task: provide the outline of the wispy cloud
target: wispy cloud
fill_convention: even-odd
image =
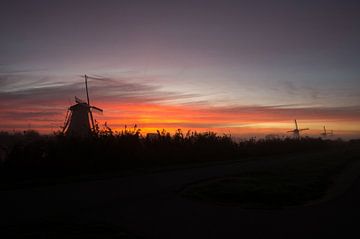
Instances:
[[[12,76],[0,76],[0,82],[2,86],[0,93],[0,100],[7,101],[47,101],[60,101],[70,97],[72,98],[76,95],[84,96],[85,92],[83,81],[75,82],[65,82],[50,80],[49,78],[31,79],[27,79],[26,77]],[[140,102],[160,102],[177,99],[195,98],[198,95],[175,92],[163,91],[160,86],[136,82],[136,78],[124,77],[114,79],[108,78],[91,77],[92,81],[89,83],[90,93],[96,98],[103,100],[123,102],[123,101]]]

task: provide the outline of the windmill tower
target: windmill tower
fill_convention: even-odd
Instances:
[[[290,131],[286,131],[289,133],[293,133],[294,138],[299,139],[300,139],[300,131],[310,130],[308,129],[310,128],[299,129],[298,126],[296,118],[295,121],[295,129],[294,129]]]
[[[325,126],[323,126],[323,130],[324,130],[321,134],[321,136],[327,137],[328,136],[332,136],[333,134],[333,130],[328,131],[328,129],[327,131]]]
[[[76,104],[69,107],[66,115],[65,122],[63,128],[63,133],[68,136],[85,137],[90,136],[95,130],[95,125],[93,116],[92,111],[104,112],[103,110],[97,107],[90,105],[90,101],[89,97],[87,80],[89,76],[85,75],[85,86],[86,90],[87,102],[75,97]]]

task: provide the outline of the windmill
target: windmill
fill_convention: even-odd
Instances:
[[[294,129],[290,131],[286,131],[289,133],[293,133],[294,138],[295,138],[299,139],[300,137],[300,131],[310,130],[308,129],[310,128],[299,129],[298,126],[296,118],[295,120],[295,129]]]
[[[325,137],[328,136],[332,136],[333,134],[333,130],[328,131],[330,130],[326,130],[326,128],[327,127],[323,126],[323,130],[325,130],[320,134]]]
[[[85,85],[86,91],[87,101],[83,101],[75,96],[75,102],[77,103],[69,107],[66,115],[65,122],[63,128],[63,134],[71,136],[78,136],[83,137],[90,136],[94,131],[95,133],[96,128],[93,116],[93,111],[102,112],[104,111],[97,107],[91,105],[90,102],[88,90],[88,85],[87,81],[89,76],[85,75]]]

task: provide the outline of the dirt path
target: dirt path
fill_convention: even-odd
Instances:
[[[311,206],[319,204],[336,199],[344,194],[349,190],[352,190],[352,187],[356,187],[354,185],[359,178],[360,176],[360,161],[355,161],[354,163],[350,164],[339,174],[334,176],[332,181],[335,183],[329,188],[329,189],[324,197],[314,201],[310,202],[306,205],[304,206]]]

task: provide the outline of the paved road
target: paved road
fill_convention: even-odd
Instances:
[[[297,208],[282,210],[246,210],[236,207],[222,206],[206,203],[196,202],[180,197],[178,191],[186,185],[199,180],[226,175],[250,168],[256,164],[259,168],[258,162],[241,162],[154,173],[107,180],[64,184],[48,187],[7,191],[0,192],[2,207],[0,217],[1,227],[6,229],[8,225],[40,225],[45,222],[56,223],[79,223],[92,225],[98,223],[113,225],[125,228],[141,238],[286,238],[317,238],[321,237],[336,238],[359,238],[360,212],[359,202],[360,198],[360,180],[356,181],[350,190],[340,197],[328,202],[303,208]],[[260,165],[266,168],[266,159]]]

